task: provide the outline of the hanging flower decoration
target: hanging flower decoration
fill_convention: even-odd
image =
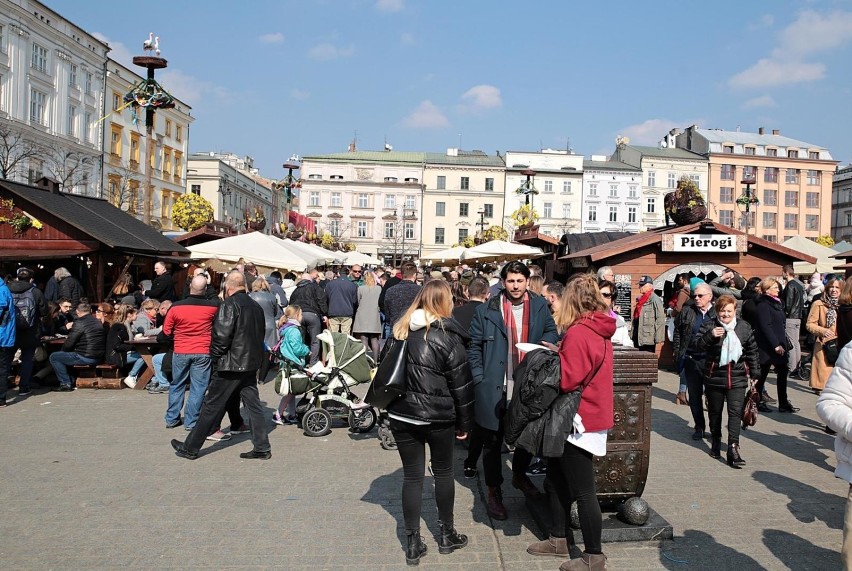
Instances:
[[[529,205],[524,204],[511,214],[511,218],[518,227],[532,226],[539,218],[539,214]]]
[[[492,225],[482,233],[482,241],[485,242],[497,240],[501,240],[504,241],[508,240],[508,231],[504,228],[502,226]]]
[[[266,223],[266,219],[264,214],[260,207],[256,206],[253,210],[247,209],[244,212],[245,219],[247,227],[253,230],[264,230]]]
[[[669,216],[679,225],[691,224],[699,221],[705,218],[707,214],[706,206],[704,198],[694,181],[684,175],[678,180],[677,187],[674,191],[666,194],[664,198],[665,212]]]
[[[335,238],[330,232],[326,231],[322,235],[320,239],[320,244],[323,248],[327,249],[331,249],[335,242]]]
[[[180,196],[175,202],[172,212],[172,217],[175,224],[179,227],[187,231],[191,231],[201,227],[208,222],[212,222],[214,213],[213,208],[209,201],[196,194],[188,193]]]
[[[13,227],[15,234],[22,234],[32,227],[40,232],[43,228],[43,224],[35,217],[22,210],[15,211],[14,201],[10,199],[6,200],[0,200],[0,223],[6,223]]]

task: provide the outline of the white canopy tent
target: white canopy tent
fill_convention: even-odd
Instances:
[[[819,244],[800,235],[796,235],[785,241],[781,245],[791,249],[818,258],[815,264],[804,262],[793,262],[794,270],[796,274],[810,274],[816,272],[822,273],[835,272],[835,266],[843,265],[843,261],[832,257],[838,253],[831,248]]]
[[[379,264],[378,260],[366,254],[356,251],[352,251],[348,252],[340,252],[337,254],[343,254],[345,258],[343,264],[347,266],[351,266],[357,264],[374,266]]]
[[[461,256],[461,260],[466,261],[489,262],[518,260],[536,258],[545,255],[543,251],[538,248],[515,243],[498,240],[494,240],[479,245],[475,247],[466,249]]]
[[[323,266],[334,263],[339,258],[335,253],[315,245],[286,238],[282,239],[275,237],[275,239],[280,241],[287,247],[295,251],[300,255],[312,261],[309,265],[311,267]]]
[[[460,261],[462,255],[468,248],[461,246],[458,246],[443,250],[433,253],[421,256],[421,261],[438,262]]]
[[[229,263],[236,263],[242,259],[264,268],[283,270],[304,271],[310,264],[309,260],[295,251],[286,247],[279,239],[257,232],[245,233],[187,247],[192,253],[192,257],[198,259],[216,260]]]

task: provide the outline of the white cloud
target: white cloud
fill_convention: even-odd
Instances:
[[[759,19],[748,26],[749,30],[753,31],[771,27],[774,23],[774,17],[770,14],[765,14],[759,18]]]
[[[688,121],[678,121],[662,118],[649,119],[641,123],[630,125],[619,130],[618,134],[629,138],[630,144],[641,145],[656,145],[672,128],[696,124],[700,125],[704,122],[699,119]],[[614,148],[616,134],[613,137],[613,148]]]
[[[750,99],[743,104],[743,109],[768,108],[772,108],[777,107],[777,103],[771,96],[767,95],[760,96]]]
[[[98,32],[94,32],[92,35],[99,40],[108,44],[111,49],[108,54],[108,57],[134,71],[134,66],[132,62],[132,53],[123,43],[116,41],[109,40],[106,36]],[[139,50],[138,54],[142,56],[142,43],[140,40]],[[142,39],[147,41],[147,37]]]
[[[268,33],[262,35],[257,38],[261,43],[270,44],[278,44],[283,43],[284,39],[283,33],[280,32]]]
[[[415,45],[416,41],[415,36],[411,33],[406,32],[401,35],[400,41],[404,45]]]
[[[211,82],[202,80],[185,73],[178,69],[163,69],[158,76],[158,81],[169,93],[192,106],[196,106],[210,98],[214,98],[219,101],[226,101],[231,97],[226,89]]]
[[[441,110],[429,100],[424,100],[412,113],[403,120],[403,125],[412,128],[439,128],[449,126],[449,121]]]
[[[310,96],[310,92],[293,88],[295,89],[291,89],[290,94],[293,99],[300,100],[307,100]]]
[[[314,60],[323,61],[327,61],[347,57],[351,57],[354,53],[354,47],[350,46],[347,48],[339,48],[329,43],[321,43],[310,49],[307,56]]]
[[[404,9],[404,0],[377,0],[375,6],[377,10],[384,12],[398,12]]]
[[[472,87],[461,96],[463,110],[476,112],[500,107],[502,104],[501,93],[499,88],[489,85],[482,84]]]
[[[782,61],[769,58],[762,58],[754,65],[730,78],[729,82],[732,87],[745,89],[752,88],[771,87],[818,80],[825,76],[826,66],[821,63],[810,63],[792,60]]]

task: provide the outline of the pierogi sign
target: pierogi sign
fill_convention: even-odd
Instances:
[[[724,234],[668,234],[663,241],[663,250],[677,252],[704,252],[731,253],[745,250],[745,240],[740,240],[743,236]]]

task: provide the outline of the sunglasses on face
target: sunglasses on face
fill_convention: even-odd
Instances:
[[[605,292],[601,292],[601,294],[604,298],[609,299],[610,299],[614,296],[613,295],[612,293]]]
[[[706,297],[709,294],[693,294],[691,297],[694,299]]]

